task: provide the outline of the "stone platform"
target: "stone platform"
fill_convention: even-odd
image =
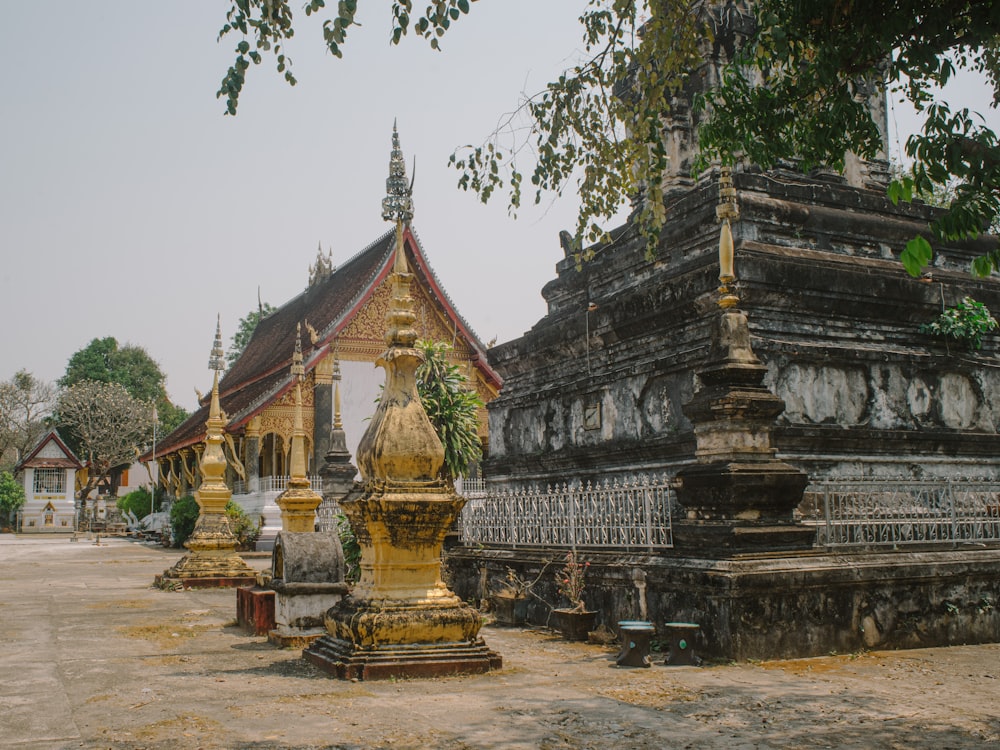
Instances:
[[[1000,642],[1000,549],[969,548],[927,551],[756,553],[713,558],[691,555],[588,554],[587,605],[600,611],[599,621],[610,626],[620,620],[634,618],[640,596],[631,575],[637,567],[645,572],[644,589],[645,617],[660,628],[665,622],[684,621],[701,625],[697,653],[708,658],[737,659],[795,658],[872,649],[899,649]],[[508,566],[520,573],[552,556],[549,550],[468,550],[456,547],[448,553],[456,593],[464,598],[480,596],[481,570],[485,568],[489,579],[505,576]],[[533,589],[542,599],[553,600],[555,586],[543,578]],[[529,608],[529,622],[543,624],[547,615],[543,608]]]
[[[489,649],[481,638],[470,642],[427,644],[399,644],[362,648],[344,640],[325,635],[302,652],[304,658],[332,676],[342,679],[370,680],[476,674],[481,674],[502,668],[502,657]]]

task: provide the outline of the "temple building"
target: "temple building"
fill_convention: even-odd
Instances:
[[[21,473],[26,501],[20,513],[19,531],[26,533],[50,532],[69,533],[75,532],[74,476],[84,466],[55,430],[50,430],[16,466],[15,471]]]
[[[382,376],[373,364],[385,349],[385,318],[390,298],[389,279],[394,253],[394,234],[391,230],[337,268],[321,250],[310,270],[309,284],[303,292],[260,321],[243,353],[219,383],[221,406],[227,418],[226,435],[231,461],[229,477],[236,501],[249,515],[262,517],[264,532],[281,529],[280,513],[274,501],[287,484],[294,411],[293,395],[295,380],[289,373],[299,324],[304,330],[304,362],[303,399],[308,471],[316,490],[325,454],[329,449],[333,415],[333,381],[339,377],[343,420],[349,450],[354,453],[379,396]],[[407,227],[404,239],[407,261],[415,277],[412,288],[417,314],[417,329],[422,339],[452,343],[451,360],[460,366],[485,404],[496,397],[502,381],[486,360],[485,347],[454,306],[431,267],[415,234]],[[175,498],[192,492],[198,482],[198,454],[202,448],[209,405],[203,398],[200,408],[158,444],[155,457],[162,483]],[[485,449],[488,442],[486,409],[480,415],[480,435]],[[155,459],[149,452],[141,458],[147,463]]]

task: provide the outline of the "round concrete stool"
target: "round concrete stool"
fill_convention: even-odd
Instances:
[[[620,637],[622,642],[622,649],[616,660],[617,666],[632,667],[651,667],[649,654],[650,640],[655,629],[652,623],[643,621],[618,621]]]
[[[701,625],[693,623],[675,622],[667,622],[665,626],[670,644],[669,652],[663,664],[672,666],[691,665],[696,665],[700,663],[700,659],[694,654],[693,641]]]

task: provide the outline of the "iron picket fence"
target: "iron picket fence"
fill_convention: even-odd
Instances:
[[[1000,542],[1000,483],[962,480],[933,481],[859,479],[855,480],[834,480],[812,484],[807,490],[813,501],[812,511],[804,520],[817,526],[817,547],[894,547],[912,545],[955,545],[967,543]]]
[[[535,488],[510,489],[486,484],[481,488],[472,483],[462,488],[467,501],[460,516],[459,527],[463,543],[513,547],[530,546],[573,548],[579,547],[653,550],[673,547],[670,478],[663,475],[654,477],[639,476],[627,479],[581,484],[566,483],[541,489]]]

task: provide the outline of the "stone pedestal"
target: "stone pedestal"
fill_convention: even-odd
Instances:
[[[335,532],[294,532],[282,531],[277,537],[272,558],[272,577],[269,586],[276,597],[274,627],[267,635],[270,642],[283,647],[304,647],[326,633],[324,619],[326,611],[338,603],[350,588],[344,580],[345,566],[340,542]]]

